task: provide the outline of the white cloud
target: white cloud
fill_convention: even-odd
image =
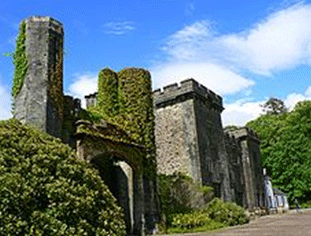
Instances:
[[[107,34],[122,35],[131,31],[135,30],[135,27],[133,22],[129,21],[113,21],[104,24],[104,29],[105,27],[106,31]]]
[[[7,119],[8,119],[12,117],[11,110],[11,96],[7,88],[6,88],[0,84],[0,120]]]
[[[289,108],[290,111],[293,110],[296,104],[301,101],[307,100],[311,100],[311,86],[310,86],[306,89],[305,94],[293,93],[289,94],[286,98],[284,102],[286,107]]]
[[[240,83],[236,86],[232,87],[231,93],[236,92],[255,84],[241,75],[242,70],[263,75],[271,76],[274,72],[291,69],[299,65],[307,64],[311,64],[311,26],[311,5],[300,3],[273,13],[268,16],[264,19],[243,32],[232,34],[221,35],[214,30],[213,24],[209,21],[198,21],[193,24],[186,26],[169,37],[163,49],[166,54],[163,62],[153,68],[152,71],[156,74],[168,75],[178,73],[176,64],[184,66],[190,65],[205,74],[199,74],[203,77],[210,77],[205,66],[213,64],[225,69],[243,80],[237,82],[245,82],[242,87]],[[163,87],[164,83],[173,82],[170,78],[160,78],[156,77],[155,85]],[[219,75],[215,72],[212,74],[215,80],[219,80],[224,82],[222,78],[223,70],[220,70]],[[234,83],[235,79],[229,77],[224,86]],[[205,86],[210,87],[210,80],[201,81]],[[184,71],[189,69],[179,67]],[[194,75],[193,79],[198,79]]]
[[[242,100],[239,100],[233,103],[225,104],[224,105],[225,109],[222,114],[223,126],[232,125],[243,126],[249,121],[255,119],[260,116],[261,113],[262,115],[262,108],[259,106],[264,103],[264,101],[258,102],[254,102]]]
[[[219,44],[222,50],[220,51],[232,56],[229,58],[226,54],[225,57],[233,62],[237,63],[237,66],[251,70],[258,73],[259,72],[269,74],[275,71],[290,69],[298,65],[303,64],[310,63],[311,49],[311,28],[307,26],[311,23],[311,5],[298,4],[291,7],[281,10],[270,15],[264,20],[252,27],[249,31],[238,34],[224,35],[215,39]]]
[[[306,90],[305,95],[309,97],[311,97],[311,86],[309,86]]]
[[[153,68],[151,71],[154,84],[153,88],[158,88],[162,85],[166,85],[190,78],[193,78],[203,85],[207,85],[209,89],[210,89],[222,95],[227,94],[233,93],[251,86],[255,83],[254,82],[226,68],[216,64],[208,63],[188,63],[184,62],[186,63],[167,64],[157,68]]]
[[[86,108],[85,107],[85,101],[84,96],[88,95],[92,93],[97,92],[97,82],[98,80],[97,75],[87,74],[86,74],[78,75],[78,74],[74,76],[76,77],[74,81],[69,87],[69,93],[73,96],[77,98],[80,98],[82,102],[82,107]]]
[[[249,121],[257,118],[263,113],[262,108],[259,106],[263,104],[268,100],[257,102],[253,102],[249,100],[242,99],[237,101],[233,103],[225,103],[224,106],[225,110],[223,111],[222,116],[224,126],[230,125],[234,125],[243,126]],[[289,94],[284,100],[285,105],[291,112],[297,103],[301,101],[307,100],[311,100],[311,85],[306,90],[304,94],[294,93]]]

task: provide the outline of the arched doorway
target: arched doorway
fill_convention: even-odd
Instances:
[[[132,233],[134,230],[134,175],[133,168],[125,161],[119,158],[111,153],[103,153],[92,158],[91,163],[95,168],[99,170],[99,174],[111,192],[117,200],[118,204],[122,207],[124,211],[127,231],[128,233]]]
[[[115,126],[108,123],[101,125],[95,125],[86,121],[80,121],[77,124],[76,142],[77,140],[76,149],[78,158],[88,161],[94,165],[99,171],[102,178],[106,183],[108,187],[119,203],[123,207],[126,219],[128,234],[140,235],[144,235],[145,231],[145,209],[143,172],[142,159],[146,155],[144,147],[131,141],[124,132]]]

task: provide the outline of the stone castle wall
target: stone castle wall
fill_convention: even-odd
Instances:
[[[157,151],[157,163],[159,173],[168,174],[175,172],[180,172],[191,175],[195,179],[203,184],[213,185],[216,189],[217,195],[227,200],[231,200],[232,195],[229,186],[228,158],[225,147],[221,118],[222,106],[222,98],[191,78],[181,82],[180,86],[174,84],[164,87],[163,91],[159,90],[154,91],[155,117],[156,115],[155,128]]]
[[[243,205],[245,208],[252,209],[256,207],[263,207],[265,203],[264,202],[264,190],[263,185],[264,181],[262,171],[260,160],[260,140],[257,134],[252,130],[248,128],[242,128],[232,131],[226,131],[227,141],[227,152],[230,153],[230,151],[234,149],[235,155],[231,154],[231,158],[233,158],[236,163],[240,173],[236,173],[236,178],[240,178],[240,183],[236,180],[235,192],[237,193],[236,198],[240,202],[240,195],[243,191]]]
[[[263,197],[263,180],[260,161],[260,141],[256,133],[247,128],[241,128],[234,131],[223,131],[221,117],[221,113],[223,109],[222,102],[222,98],[198,83],[194,79],[190,79],[181,82],[179,87],[176,83],[154,91],[155,123],[155,128],[157,151],[157,158],[158,172],[162,174],[171,174],[175,172],[180,172],[188,174],[202,184],[208,185],[212,185],[215,189],[217,195],[226,200],[232,200],[245,207],[251,209],[264,206]]]

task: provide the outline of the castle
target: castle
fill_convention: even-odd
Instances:
[[[87,115],[86,111],[82,109],[80,100],[63,94],[63,24],[50,17],[40,17],[36,16],[27,18],[21,25],[21,42],[25,46],[17,49],[23,60],[23,55],[27,55],[28,65],[27,70],[21,67],[16,70],[26,71],[22,77],[14,80],[14,117],[26,123],[32,124],[67,143],[75,149],[78,157],[90,162],[99,169],[100,174],[125,211],[127,228],[128,233],[141,235],[152,229],[159,215],[159,202],[157,194],[156,178],[147,169],[151,169],[163,174],[171,174],[175,172],[182,172],[191,176],[203,185],[212,185],[215,189],[216,195],[226,200],[235,201],[246,208],[251,209],[264,206],[263,185],[263,179],[260,162],[259,138],[254,132],[246,128],[224,132],[221,120],[221,113],[223,109],[222,98],[198,83],[192,79],[181,82],[180,86],[174,84],[164,87],[163,91],[157,90],[153,91],[154,112],[142,112],[146,120],[150,120],[155,114],[155,127],[150,134],[152,139],[154,129],[156,149],[156,165],[151,162],[146,162],[146,157],[150,151],[147,147],[131,139],[127,131],[111,123],[104,121],[99,124],[94,124],[84,119]],[[142,69],[128,68],[123,71],[123,85],[134,80],[137,73],[150,80],[150,73]],[[95,106],[98,99],[97,93],[85,96],[87,107]],[[118,78],[120,74],[107,70],[116,82],[116,86],[120,86]],[[151,90],[150,95],[146,94],[139,100],[142,104],[148,99],[152,99]],[[122,87],[115,91],[122,91]]]
[[[225,200],[234,201],[238,203],[246,208],[251,209],[264,206],[264,201],[263,178],[260,161],[260,141],[258,136],[251,130],[247,128],[243,128],[232,131],[224,131],[222,126],[221,113],[223,111],[222,98],[193,79],[189,79],[181,82],[179,87],[176,83],[163,88],[163,92],[159,89],[154,91],[155,121],[155,133],[157,148],[157,165],[159,173],[167,174],[171,174],[177,171],[187,173],[199,182],[205,185],[212,185],[215,189],[216,195]]]

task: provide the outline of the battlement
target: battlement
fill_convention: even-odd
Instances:
[[[252,140],[260,143],[260,139],[257,133],[253,130],[247,127],[245,127],[232,131],[225,131],[226,134],[232,136],[236,139],[241,139],[248,138],[252,139]]]
[[[222,103],[222,97],[218,95],[193,79],[188,79],[180,82],[180,86],[176,83],[163,87],[163,90],[159,89],[153,91],[155,104],[157,107],[164,106],[168,103],[169,104],[177,102],[182,101],[191,97],[196,96],[206,101],[209,101],[220,110],[223,110]]]
[[[96,106],[97,102],[97,97],[98,93],[96,92],[92,94],[90,94],[85,96],[86,104],[86,108],[88,108],[92,106]]]

